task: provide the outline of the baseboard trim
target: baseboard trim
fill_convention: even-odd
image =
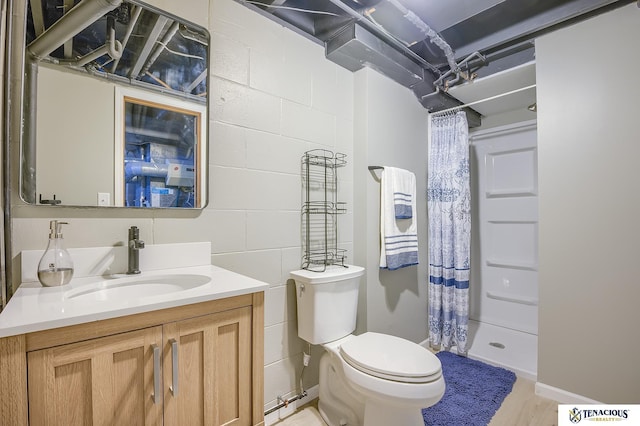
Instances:
[[[319,397],[319,385],[316,385],[306,390],[307,396],[298,400],[291,404],[287,407],[284,407],[266,416],[264,422],[265,426],[269,426],[291,415],[299,408]]]
[[[535,394],[546,399],[550,399],[562,404],[602,404],[602,402],[598,401],[558,388],[539,382],[535,382]]]

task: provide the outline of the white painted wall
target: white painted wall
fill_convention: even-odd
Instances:
[[[211,33],[210,156],[210,203],[204,211],[146,211],[36,207],[22,204],[18,198],[17,179],[13,185],[13,265],[18,265],[20,250],[45,248],[50,219],[65,218],[70,224],[64,232],[67,247],[106,246],[124,244],[128,227],[134,224],[140,228],[142,239],[148,244],[205,241],[212,242],[212,263],[267,282],[271,285],[265,296],[265,405],[274,406],[277,395],[286,395],[297,388],[301,366],[302,342],[297,338],[293,284],[287,281],[289,271],[300,268],[300,217],[301,195],[300,156],[309,149],[322,148],[344,152],[351,160],[353,152],[353,74],[325,59],[323,48],[231,0],[203,0],[184,2],[157,0],[148,2],[208,28]],[[353,206],[353,166],[340,169],[341,199]],[[352,214],[347,214],[340,223],[341,246],[353,253]],[[317,355],[305,372],[307,385],[317,384]]]
[[[640,330],[640,287],[639,283],[640,193],[638,173],[640,146],[638,135],[638,104],[640,85],[632,75],[640,66],[640,52],[634,46],[634,41],[640,39],[640,9],[633,4],[543,37],[536,41],[539,149],[540,283],[539,348],[538,380],[544,384],[607,403],[638,403],[640,395]]]
[[[366,68],[355,73],[355,171],[354,175],[356,188],[354,214],[359,219],[354,226],[357,263],[366,267],[366,273],[359,304],[358,331],[375,331],[399,336],[419,343],[427,339],[428,332],[427,319],[427,278],[428,274],[426,201],[428,116],[411,91],[372,70]],[[379,170],[375,175],[367,170],[367,165],[390,166],[411,170],[416,176],[419,255],[419,265],[392,271],[379,269],[380,243],[380,193]]]

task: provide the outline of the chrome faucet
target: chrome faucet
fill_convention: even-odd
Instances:
[[[128,269],[127,274],[140,274],[139,265],[139,251],[145,247],[145,242],[139,239],[139,229],[135,226],[131,226],[128,232]]]

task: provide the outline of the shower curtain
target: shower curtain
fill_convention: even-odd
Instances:
[[[447,349],[455,345],[459,354],[465,355],[467,351],[467,333],[468,329],[471,221],[471,205],[469,175],[469,150],[467,118],[464,112],[460,111],[455,113],[441,116],[431,116],[431,142],[429,151],[427,197],[429,229],[429,340],[432,346]]]

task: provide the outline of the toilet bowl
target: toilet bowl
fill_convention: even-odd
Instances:
[[[421,409],[434,405],[442,398],[445,390],[445,384],[439,359],[426,349],[412,342],[394,336],[369,332],[358,336],[350,335],[336,341],[322,345],[326,351],[320,364],[328,363],[320,372],[320,386],[319,411],[329,426],[353,425],[371,426],[396,425],[416,426],[424,424]],[[343,404],[349,408],[339,407]]]
[[[349,265],[340,266],[332,265],[322,272],[303,270],[290,273],[296,284],[298,323],[298,335],[309,343],[322,345],[325,350],[320,362],[318,411],[329,426],[420,426],[424,424],[421,410],[437,403],[444,394],[445,384],[439,359],[426,348],[402,338],[379,333],[369,332],[358,335],[351,334],[355,329],[359,281],[365,270],[361,267]]]

